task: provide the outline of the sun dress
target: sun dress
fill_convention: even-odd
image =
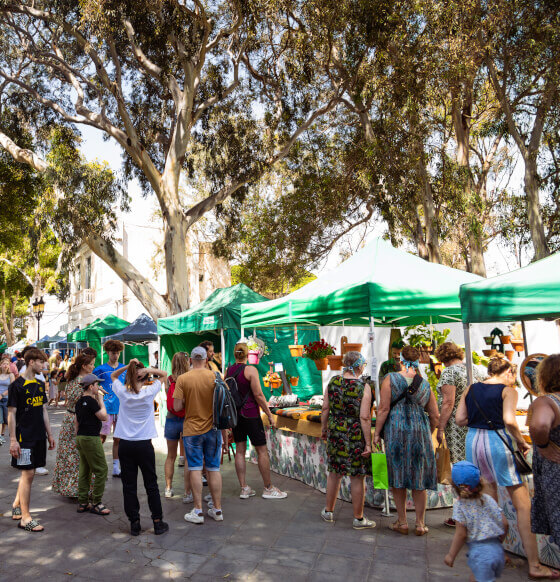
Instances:
[[[533,470],[534,496],[532,500],[531,519],[532,532],[541,534],[550,535],[552,540],[556,545],[560,546],[560,464],[544,458],[535,445],[533,451]],[[550,430],[549,436],[550,442],[560,447],[560,424]],[[560,398],[547,394],[552,399],[560,408]]]
[[[409,399],[405,398],[399,401],[391,410],[385,422],[384,431],[388,470],[388,479],[390,487],[416,490],[437,490],[437,477],[436,464],[429,422],[425,409],[430,399],[431,390],[428,382],[424,379],[419,388]],[[390,373],[390,382],[392,395],[391,400],[396,400],[409,386],[406,378],[401,373]]]
[[[371,474],[371,460],[362,456],[365,447],[365,443],[360,418],[360,408],[364,393],[364,383],[358,379],[348,379],[338,375],[330,380],[327,388],[328,392],[329,404],[327,447],[328,471],[339,475],[356,476]]]
[[[67,412],[65,413],[62,423],[58,441],[56,461],[54,472],[52,487],[53,491],[67,497],[78,497],[78,483],[80,456],[76,444],[76,433],[74,423],[75,414],[67,411],[69,410],[74,411],[77,402],[83,394],[83,389],[80,383],[82,377],[78,377],[67,383],[66,392],[66,404]],[[92,484],[94,477],[92,474]]]
[[[461,398],[467,386],[468,381],[467,376],[467,370],[465,364],[461,363],[449,366],[444,369],[436,388],[438,392],[438,404],[440,411],[443,401],[443,396],[440,389],[444,385],[451,385],[456,387],[455,400],[452,412],[445,429],[444,432],[451,459],[452,464],[466,460],[466,453],[465,444],[468,428],[459,426],[455,423],[455,415]],[[475,382],[481,381],[486,375],[474,365],[473,367],[473,377]]]

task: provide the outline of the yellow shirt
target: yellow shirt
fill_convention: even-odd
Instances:
[[[191,436],[204,434],[213,428],[213,402],[215,374],[209,370],[204,368],[198,369],[193,369],[177,378],[173,397],[179,399],[185,399],[185,417],[183,429],[183,436]]]

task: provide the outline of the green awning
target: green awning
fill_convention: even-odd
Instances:
[[[260,304],[245,304],[241,310],[241,324],[243,328],[261,327],[306,322],[318,325],[350,325],[369,326],[370,317],[374,317],[376,325],[400,327],[424,322],[441,323],[460,321],[461,315],[459,296],[459,289],[462,284],[480,280],[478,276],[467,272],[428,262],[412,254],[396,249],[388,241],[378,238],[336,268],[283,298]]]
[[[243,284],[239,284],[234,286],[215,290],[206,300],[188,310],[173,316],[159,319],[157,323],[158,335],[162,335],[205,332],[231,328],[240,329],[240,313],[241,305],[245,303],[255,303],[268,301],[265,297],[255,292]]]
[[[101,319],[97,319],[87,327],[75,333],[73,341],[82,341],[86,342],[97,351],[98,355],[95,363],[98,365],[102,362],[102,338],[117,332],[129,326],[130,323],[113,315],[109,315]],[[108,358],[103,355],[103,362]]]
[[[461,286],[460,295],[462,311],[462,319],[465,323],[531,320],[541,318],[560,318],[560,252],[509,273]]]

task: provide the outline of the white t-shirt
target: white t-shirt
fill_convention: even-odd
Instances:
[[[504,534],[504,529],[502,519],[502,511],[493,498],[486,494],[482,494],[481,500],[473,499],[460,499],[456,500],[453,508],[453,519],[465,526],[468,532],[468,541],[482,541],[487,539],[496,538]]]
[[[150,440],[158,436],[155,424],[154,407],[154,399],[161,389],[161,384],[159,380],[155,380],[152,384],[142,388],[138,394],[128,391],[121,381],[117,379],[112,384],[113,392],[117,395],[120,405],[117,423],[113,437],[131,441]]]

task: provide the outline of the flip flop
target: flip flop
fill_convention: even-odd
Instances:
[[[17,506],[19,507],[12,507],[12,520],[21,520],[22,518],[22,516],[21,507]]]
[[[20,522],[18,524],[18,528],[22,529],[28,532],[34,533],[38,533],[44,531],[44,527],[39,524],[36,520],[32,519],[28,523],[24,525]],[[41,529],[40,530],[34,529],[37,527],[41,527]]]

